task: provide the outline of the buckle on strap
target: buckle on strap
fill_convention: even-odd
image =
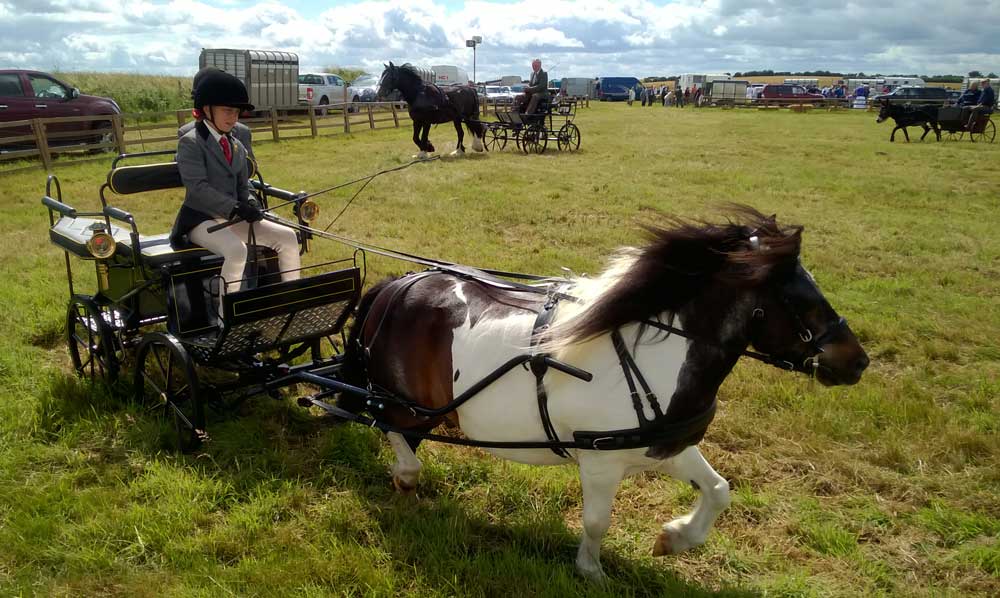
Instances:
[[[611,436],[605,436],[593,439],[591,442],[592,449],[597,450],[614,450],[618,443],[616,442],[618,438]]]

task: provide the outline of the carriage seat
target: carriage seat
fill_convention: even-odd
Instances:
[[[176,248],[170,244],[169,233],[154,235],[139,235],[140,252],[144,263],[154,267],[178,263],[184,263],[216,256],[202,247],[190,244]],[[56,245],[83,259],[92,259],[86,244],[92,234],[94,225],[106,227],[104,219],[62,216],[50,230],[50,240]],[[117,243],[116,255],[131,261],[135,255],[129,230],[112,223],[110,232]]]

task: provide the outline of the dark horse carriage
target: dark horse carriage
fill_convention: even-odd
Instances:
[[[106,191],[121,196],[179,186],[175,163],[120,167],[117,159],[101,191],[102,211],[84,214],[63,202],[57,179],[50,176],[42,203],[49,209],[51,240],[65,251],[70,290],[67,329],[70,356],[79,375],[110,381],[131,361],[136,398],[162,409],[173,422],[180,449],[192,450],[205,441],[205,406],[227,408],[253,394],[271,393],[296,382],[321,389],[298,403],[384,431],[395,454],[392,483],[403,492],[415,488],[422,465],[414,453],[423,439],[479,446],[499,456],[535,465],[578,464],[583,496],[583,536],[575,564],[586,577],[601,578],[600,543],[609,526],[613,499],[623,477],[652,469],[692,484],[702,494],[691,512],[664,524],[654,543],[653,555],[676,553],[701,544],[730,499],[728,483],[707,463],[697,447],[717,411],[716,392],[742,355],[814,377],[823,385],[856,384],[868,364],[867,356],[844,319],[831,307],[799,260],[801,227],[786,227],[746,207],[736,211],[736,220],[718,226],[671,219],[669,228],[648,227],[649,241],[644,247],[622,249],[597,278],[549,278],[481,270],[368,246],[308,226],[317,216],[305,196],[269,187],[258,178],[254,186],[261,199],[278,198],[296,207],[297,221],[277,219],[301,232],[304,252],[311,237],[333,239],[356,249],[351,259],[312,266],[326,272],[278,283],[268,255],[261,255],[245,289],[224,295],[219,318],[213,315],[212,283],[218,275],[221,259],[198,247],[171,247],[165,235],[141,236],[131,213],[108,204]],[[427,270],[378,283],[359,299],[363,278],[358,249],[432,266]],[[88,295],[75,292],[70,255],[95,262],[97,291]],[[326,357],[319,342],[339,332],[353,313],[349,338]],[[459,427],[466,437],[431,433],[447,419]],[[218,383],[201,377],[205,369],[226,375]]]
[[[996,137],[996,128],[989,112],[954,106],[941,108],[938,111],[937,121],[941,131],[945,133],[948,140],[960,140],[967,134],[970,141],[993,143]]]
[[[94,381],[115,382],[125,365],[132,365],[135,398],[152,407],[160,407],[173,425],[176,447],[185,451],[196,448],[206,437],[206,408],[232,408],[246,398],[295,382],[293,374],[302,370],[317,372],[336,365],[336,358],[324,357],[320,341],[339,332],[359,296],[362,276],[353,258],[309,267],[320,273],[281,283],[275,252],[258,246],[241,290],[217,297],[222,258],[194,245],[173,247],[168,234],[142,235],[131,212],[109,203],[111,199],[182,186],[176,162],[130,165],[123,163],[174,152],[168,151],[118,156],[100,192],[101,212],[81,212],[63,201],[60,183],[54,175],[49,176],[43,203],[49,210],[50,240],[64,250],[69,290],[66,337],[75,372]],[[264,207],[269,197],[293,204],[300,225],[316,215],[315,206],[300,195],[268,186],[258,174],[252,186]],[[71,256],[94,263],[97,289],[87,295],[76,291]],[[311,360],[291,367],[289,363],[308,352]],[[303,232],[299,237],[303,254],[308,248],[309,236]]]
[[[576,99],[544,99],[540,101],[535,113],[527,114],[513,107],[506,110],[495,109],[496,122],[486,123],[485,138],[485,148],[490,151],[498,151],[504,149],[509,141],[513,141],[517,147],[525,153],[543,153],[551,142],[555,142],[560,150],[575,151],[579,148],[581,137],[580,130],[574,122],[577,106]]]

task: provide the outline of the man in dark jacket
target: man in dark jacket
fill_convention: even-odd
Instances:
[[[532,114],[536,111],[540,100],[549,98],[548,87],[548,77],[546,72],[541,69],[542,64],[540,59],[537,58],[532,61],[532,74],[529,81],[529,86],[525,89],[525,93],[530,97],[528,105],[525,114]]]

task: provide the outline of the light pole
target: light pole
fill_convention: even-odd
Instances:
[[[477,86],[476,67],[476,46],[482,43],[482,36],[472,36],[471,39],[466,40],[466,46],[472,48],[474,56],[473,61],[473,84]]]

